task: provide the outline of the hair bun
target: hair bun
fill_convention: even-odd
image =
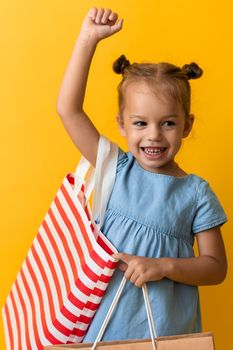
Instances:
[[[130,66],[130,64],[129,60],[126,59],[125,55],[121,55],[113,64],[113,69],[115,73],[119,74],[123,74],[124,69]]]
[[[202,76],[203,72],[203,70],[195,63],[193,62],[189,64],[185,64],[182,68],[185,72],[187,76],[188,79],[197,79]]]

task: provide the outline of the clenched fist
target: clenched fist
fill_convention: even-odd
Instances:
[[[121,30],[123,22],[123,19],[118,19],[118,14],[114,12],[110,9],[96,8],[91,8],[88,12],[84,20],[81,28],[80,35],[85,39],[91,39],[97,42],[112,35]]]

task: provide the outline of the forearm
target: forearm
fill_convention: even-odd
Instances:
[[[192,285],[208,285],[219,284],[225,279],[227,270],[227,263],[224,261],[222,262],[210,256],[197,256],[199,257],[187,258],[162,258],[161,262],[164,264],[164,277],[166,277],[177,282]]]
[[[94,53],[98,42],[112,35],[121,30],[122,26],[123,20],[118,20],[118,15],[109,9],[97,8],[93,7],[88,12],[83,22],[69,62],[64,76],[58,96],[56,108],[59,115],[70,137],[78,149],[87,160],[95,167],[99,141],[99,133],[95,126],[83,108],[85,93],[89,71]]]
[[[123,271],[125,271],[125,277],[137,286],[142,287],[143,283],[151,281],[158,281],[167,278],[176,282],[195,286],[219,284],[225,279],[227,271],[227,260],[223,243],[219,228],[209,230],[202,234],[198,234],[199,252],[200,256],[187,258],[172,258],[168,257],[160,258],[151,258],[140,256],[136,256],[124,253],[118,253],[113,255],[114,258],[120,260],[118,267]]]
[[[97,45],[96,39],[88,38],[79,36],[75,44],[72,55],[67,67],[63,80],[59,93],[57,101],[57,110],[59,114],[75,114],[75,113],[83,110],[83,105],[88,75],[93,56]]]

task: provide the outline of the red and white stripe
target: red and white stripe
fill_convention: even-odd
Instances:
[[[12,350],[24,350],[37,349],[42,350],[44,345],[64,343],[75,341],[81,342],[104,294],[116,266],[115,260],[110,256],[116,250],[91,221],[91,216],[89,203],[84,209],[73,190],[73,177],[69,174],[64,181],[49,209],[17,276],[2,311],[7,349]]]

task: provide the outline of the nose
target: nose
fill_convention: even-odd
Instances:
[[[162,137],[162,135],[160,127],[156,125],[151,125],[149,129],[148,128],[148,133],[147,137],[148,141],[161,141]]]

